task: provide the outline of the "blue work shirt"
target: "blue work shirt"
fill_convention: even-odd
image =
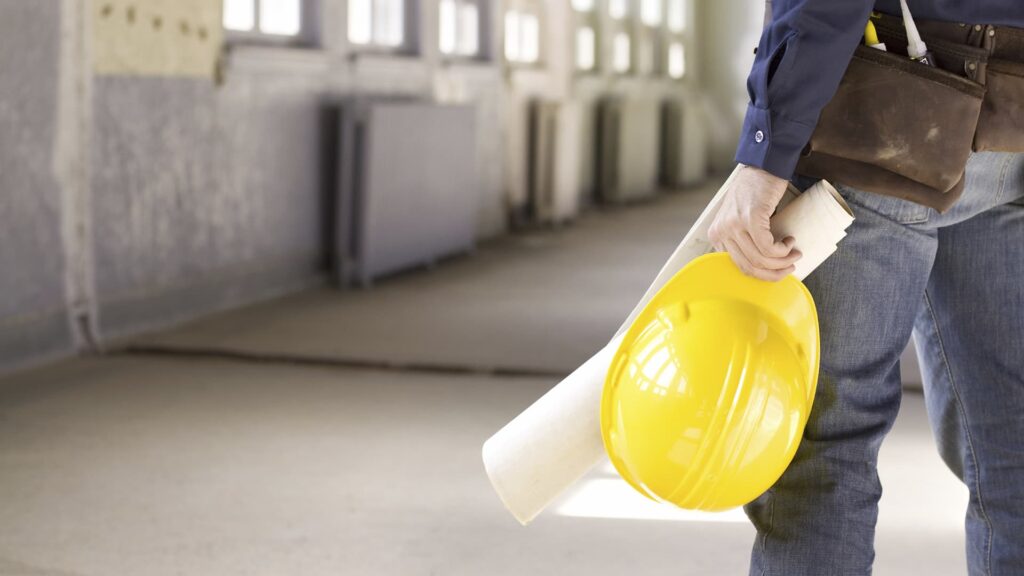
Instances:
[[[866,23],[872,9],[897,16],[902,13],[898,0],[773,0],[771,23],[764,29],[747,85],[750,98],[735,159],[741,163],[761,168],[782,178],[790,179],[802,150],[810,138],[822,109],[833,96],[857,45],[862,39]],[[915,19],[1024,27],[1024,2],[1020,0],[909,0],[908,5]]]

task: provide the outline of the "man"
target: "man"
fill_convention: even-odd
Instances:
[[[776,485],[746,508],[758,532],[752,555],[751,575],[795,575],[870,574],[880,486],[876,469],[879,446],[897,414],[901,393],[899,358],[913,331],[921,360],[927,406],[942,458],[971,491],[966,520],[968,566],[971,575],[1024,575],[1024,154],[987,152],[971,155],[961,198],[946,211],[837,184],[858,217],[836,253],[806,281],[818,307],[821,331],[821,375],[814,407],[796,458]],[[745,166],[734,180],[725,204],[710,231],[711,241],[749,275],[775,281],[790,273],[799,256],[788,239],[776,242],[769,231],[769,218],[782,195],[823,108],[835,92],[872,10],[900,15],[898,0],[775,0],[771,22],[764,31],[748,83],[751,98],[735,160]],[[916,0],[909,5],[917,19],[1024,28],[1024,6],[1017,0]],[[796,177],[798,187],[810,181]]]

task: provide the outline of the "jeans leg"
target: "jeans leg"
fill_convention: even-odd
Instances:
[[[821,332],[821,367],[817,393],[804,436],[793,462],[774,487],[745,508],[757,531],[750,569],[751,575],[820,576],[870,573],[874,552],[873,539],[881,488],[876,470],[879,446],[897,415],[901,394],[898,360],[911,335],[914,320],[927,283],[937,243],[935,231],[912,223],[927,219],[928,212],[901,201],[842,189],[858,217],[836,253],[805,281],[816,301]]]
[[[971,491],[966,519],[968,571],[973,576],[1024,575],[1024,205],[1005,204],[939,231],[939,249],[915,331],[931,422],[944,460]],[[1007,198],[1024,194],[1024,176],[1009,184],[1016,187]]]

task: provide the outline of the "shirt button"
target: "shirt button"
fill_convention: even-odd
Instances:
[[[763,131],[759,130],[754,134],[754,139],[756,143],[762,143],[764,139],[764,135]]]

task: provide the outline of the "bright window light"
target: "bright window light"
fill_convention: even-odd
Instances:
[[[372,24],[373,20],[372,5],[372,0],[348,0],[348,34],[350,42],[362,45],[369,44],[372,39]]]
[[[533,63],[539,60],[540,29],[538,17],[534,14],[524,14],[522,18],[521,28],[523,37],[522,42],[522,58],[524,62]]]
[[[642,0],[641,9],[641,19],[644,24],[648,26],[655,27],[660,26],[662,21],[662,0]]]
[[[668,57],[668,73],[671,78],[678,79],[682,78],[685,74],[685,56],[684,47],[681,42],[674,42],[669,46]]]
[[[628,13],[628,8],[629,0],[609,0],[609,15],[614,19],[622,19],[626,17]]]
[[[636,491],[620,478],[591,478],[583,481],[577,489],[567,497],[556,510],[557,515],[587,518],[657,520],[683,522],[747,523],[748,519],[741,508],[715,513],[684,510],[671,505],[658,503],[645,497]]]
[[[521,40],[521,20],[519,11],[511,10],[505,14],[505,53],[506,57],[509,61],[516,62],[520,61],[522,49],[520,44]]]
[[[668,26],[671,32],[679,33],[684,31],[686,23],[685,0],[669,0],[668,13]]]
[[[405,0],[348,0],[348,36],[351,43],[359,45],[375,44],[381,46],[394,48],[400,46],[404,43],[405,9]]]
[[[376,0],[374,4],[373,23],[373,31],[374,41],[382,46],[395,47],[400,46],[404,40],[404,0]]]
[[[301,31],[301,0],[260,0],[260,31],[269,34],[295,36]]]
[[[532,13],[518,10],[509,10],[505,16],[505,55],[510,62],[527,63],[535,63],[539,61],[540,43],[540,27],[538,15]]]
[[[576,61],[577,69],[583,71],[589,71],[594,69],[596,64],[596,41],[594,29],[589,27],[582,27],[577,30],[576,39]]]
[[[251,31],[255,26],[255,0],[225,0],[223,10],[223,24],[226,29],[240,31]]]
[[[447,54],[451,54],[455,53],[457,46],[457,30],[458,24],[457,5],[455,0],[441,0],[439,7],[439,19],[440,23],[439,36],[439,47],[442,53]]]
[[[572,7],[576,10],[580,12],[590,12],[594,10],[595,4],[595,0],[572,0]]]
[[[469,56],[476,55],[479,51],[479,32],[480,20],[479,9],[475,3],[464,3],[459,10],[458,29],[459,34],[458,45],[458,50],[462,55]]]
[[[627,33],[621,32],[615,35],[613,46],[613,67],[616,73],[625,73],[629,71],[631,67],[631,40]]]

